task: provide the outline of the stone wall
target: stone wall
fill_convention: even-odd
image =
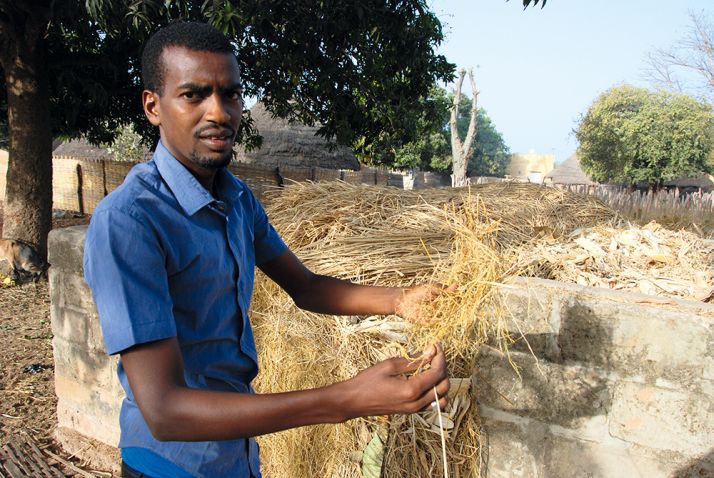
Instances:
[[[537,279],[519,280],[503,288],[504,305],[509,313],[514,336],[524,334],[506,357],[490,348],[483,349],[475,375],[480,410],[484,423],[486,474],[489,478],[536,477],[548,478],[645,476],[652,477],[714,477],[714,306],[583,287]],[[117,416],[123,393],[115,377],[116,360],[105,356],[95,308],[82,277],[83,240],[86,228],[81,226],[52,231],[49,242],[51,310],[60,438],[75,433],[115,446],[118,438]],[[77,446],[72,450],[85,458],[97,447]],[[519,366],[519,378],[510,362]]]

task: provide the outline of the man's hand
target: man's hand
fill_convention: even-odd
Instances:
[[[448,287],[440,284],[426,284],[417,286],[404,290],[402,296],[397,299],[395,306],[395,314],[405,319],[410,322],[419,324],[430,323],[431,317],[426,317],[422,311],[422,305],[427,302],[432,301],[443,294],[453,292],[457,289],[455,283]]]
[[[439,398],[439,405],[443,410],[446,405],[449,386],[448,372],[444,353],[439,345],[431,345],[421,357],[412,360],[403,358],[392,358],[379,363],[361,372],[352,379],[335,385],[344,396],[344,409],[349,419],[358,417],[399,413],[411,413],[431,409],[435,400],[434,387]]]

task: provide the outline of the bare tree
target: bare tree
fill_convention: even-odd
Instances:
[[[714,101],[714,23],[702,12],[690,12],[691,25],[687,34],[670,48],[656,50],[648,55],[648,67],[646,71],[647,77],[657,86],[680,92],[688,91],[704,98],[710,102]],[[686,80],[687,76],[695,76],[700,80],[690,87],[691,81]]]
[[[457,125],[462,85],[467,71],[462,68],[458,71],[459,75],[455,88],[453,102],[451,109],[450,123],[453,173],[452,174],[452,186],[457,187],[464,186],[468,184],[467,171],[468,162],[473,153],[474,141],[476,135],[477,123],[477,100],[479,92],[476,87],[476,85],[473,75],[472,68],[468,68],[468,74],[472,89],[472,104],[469,125],[463,144],[459,136]]]

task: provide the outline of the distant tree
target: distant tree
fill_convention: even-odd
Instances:
[[[473,154],[474,143],[477,127],[477,101],[479,93],[473,76],[473,72],[471,68],[467,70],[463,69],[459,70],[453,94],[452,105],[450,111],[449,125],[452,159],[452,186],[457,187],[466,185],[468,176],[467,173],[469,160]],[[472,89],[472,93],[471,104],[469,110],[469,119],[466,133],[462,140],[458,130],[458,123],[460,112],[463,111],[461,104],[462,90],[463,81],[467,72],[468,74]]]
[[[696,13],[690,12],[690,28],[686,35],[669,48],[656,50],[648,55],[648,62],[647,75],[656,86],[679,92],[689,92],[705,98],[710,102],[714,102],[714,21],[703,12]],[[692,84],[682,74],[696,77],[699,81]]]
[[[431,170],[452,173],[451,136],[449,124],[450,108],[454,98],[441,88],[433,88],[428,99],[420,102],[423,112],[430,110],[429,114],[424,113],[417,125],[416,140],[401,145],[395,142],[386,141],[374,145],[374,155],[360,155],[360,161],[375,165],[386,165],[400,169],[414,169]],[[474,141],[473,151],[468,160],[468,175],[503,176],[510,157],[510,151],[503,138],[484,109],[479,107],[477,114],[478,127]],[[459,113],[457,117],[457,128],[460,138],[465,136],[469,125],[471,100],[467,95],[461,95]]]
[[[478,128],[476,133],[474,151],[468,163],[468,176],[490,176],[501,177],[505,176],[507,166],[510,160],[510,149],[506,144],[501,133],[495,127],[492,121],[483,108],[479,108],[477,118],[478,124]]]
[[[376,139],[369,144],[365,144],[358,140],[353,147],[354,151],[361,163],[374,166],[385,166],[402,170],[418,168],[427,170],[432,157],[449,155],[448,144],[443,132],[448,116],[449,100],[442,88],[433,85],[428,94],[414,102],[411,114],[400,119],[402,124],[410,129],[409,136],[402,134],[390,128],[385,128],[380,131]]]
[[[51,141],[55,136],[75,137],[81,134],[94,143],[110,143],[120,126],[132,123],[145,138],[157,138],[143,117],[140,99],[139,58],[141,46],[150,33],[174,20],[201,20],[213,24],[233,38],[239,49],[239,59],[246,96],[260,97],[272,113],[308,124],[320,123],[319,133],[348,145],[358,140],[368,148],[385,130],[402,142],[412,141],[414,109],[436,81],[451,81],[454,67],[434,51],[443,38],[439,19],[429,11],[426,0],[391,2],[380,0],[313,2],[290,0],[279,2],[217,0],[197,2],[182,0],[136,0],[129,2],[114,0],[34,0],[30,1],[0,0],[0,67],[4,76],[0,86],[0,111],[7,110],[10,157],[8,167],[3,235],[36,243],[44,255],[51,217],[52,191]],[[247,117],[240,134],[244,141],[256,140]]]
[[[119,161],[140,162],[146,159],[147,148],[141,135],[136,132],[133,123],[122,127],[116,135],[113,142],[103,145],[111,155],[115,161]]]
[[[575,132],[579,143],[578,153],[583,169],[596,181],[630,184],[647,183],[657,188],[664,182],[684,176],[692,176],[713,170],[709,158],[714,146],[714,113],[709,105],[686,95],[666,92],[653,93],[645,89],[625,85],[610,89],[597,98],[581,121]]]

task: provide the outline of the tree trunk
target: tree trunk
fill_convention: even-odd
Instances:
[[[52,134],[49,113],[50,107],[45,52],[44,33],[46,22],[28,17],[25,25],[15,25],[11,33],[5,29],[6,36],[2,56],[2,61],[8,97],[9,157],[7,175],[2,237],[6,238],[21,239],[36,245],[39,254],[46,259],[47,237],[51,227],[52,191]]]
[[[459,70],[459,77],[455,88],[450,120],[452,155],[452,187],[461,187],[469,184],[467,173],[469,160],[473,153],[474,142],[477,125],[477,97],[479,92],[476,88],[471,67],[469,68],[468,73],[472,89],[472,106],[470,114],[470,120],[466,137],[462,143],[459,137],[457,125],[462,85],[466,72],[463,68]]]

